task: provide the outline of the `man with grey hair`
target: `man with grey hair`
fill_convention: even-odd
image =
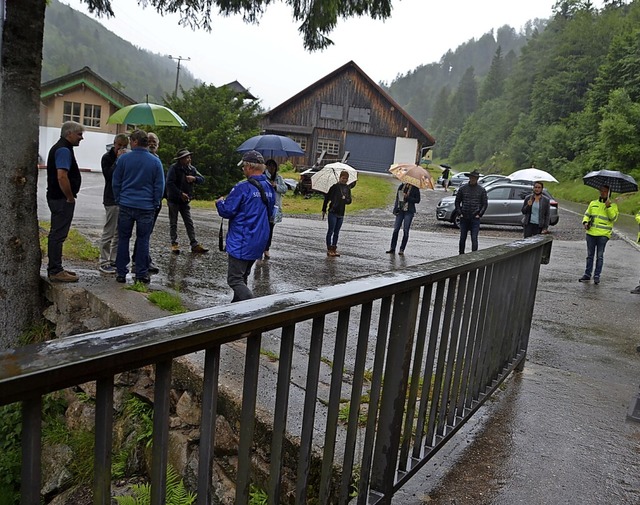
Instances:
[[[60,140],[49,150],[47,162],[47,203],[51,213],[51,224],[48,239],[48,279],[53,282],[78,282],[78,276],[72,271],[64,270],[62,263],[62,249],[69,232],[73,218],[76,198],[81,186],[81,174],[73,150],[83,140],[84,126],[74,121],[68,121],[62,124]]]
[[[227,282],[234,292],[232,302],[253,298],[253,294],[246,284],[252,267],[256,260],[261,258],[269,239],[270,231],[269,221],[275,205],[275,193],[270,183],[264,175],[265,166],[263,156],[256,151],[249,151],[243,155],[240,165],[247,180],[237,183],[226,198],[220,197],[216,202],[217,211],[222,218],[229,219],[226,247],[228,258]]]

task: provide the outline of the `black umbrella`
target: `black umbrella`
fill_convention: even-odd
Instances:
[[[619,171],[603,170],[599,170],[597,171],[592,171],[583,177],[583,181],[585,185],[599,189],[605,184],[609,187],[611,192],[622,193],[638,192],[638,184],[632,176],[623,173]]]

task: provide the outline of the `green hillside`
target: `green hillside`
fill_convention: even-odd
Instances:
[[[117,36],[89,17],[56,0],[51,0],[46,9],[42,72],[42,83],[54,79],[87,66],[135,100],[144,101],[148,95],[149,101],[161,103],[164,96],[175,92],[176,64],[165,55],[156,54],[137,47]],[[180,85],[185,89],[189,89],[200,83],[188,70],[182,68],[180,72]]]

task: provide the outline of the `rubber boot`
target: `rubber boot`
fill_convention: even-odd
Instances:
[[[332,256],[336,257],[340,257],[340,255],[337,251],[337,246],[332,246]]]

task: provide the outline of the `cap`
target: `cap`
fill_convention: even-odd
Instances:
[[[244,162],[260,164],[264,164],[265,162],[263,157],[258,151],[252,150],[243,154],[241,161],[238,164],[240,167]]]

